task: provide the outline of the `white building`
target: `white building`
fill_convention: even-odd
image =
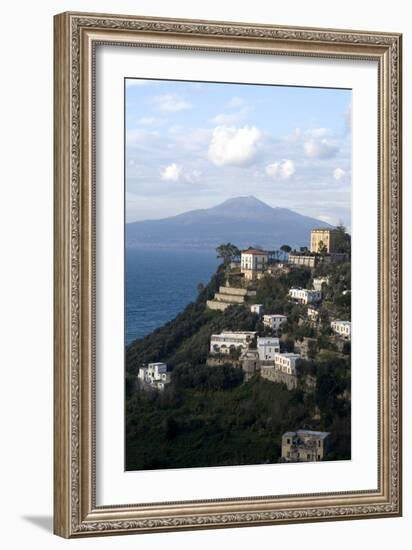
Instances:
[[[317,290],[306,289],[298,288],[291,288],[289,291],[289,296],[293,299],[303,304],[317,303],[317,302],[321,301],[321,291]]]
[[[268,253],[264,251],[256,249],[250,248],[241,252],[241,271],[244,275],[245,279],[252,280],[260,277],[266,269],[268,262]]]
[[[170,383],[171,377],[171,373],[167,371],[167,364],[160,362],[155,363],[150,363],[146,366],[139,368],[138,377],[139,381],[147,385],[160,391],[163,391],[166,384]]]
[[[210,353],[213,354],[218,353],[225,354],[229,354],[232,350],[239,349],[243,350],[248,349],[256,334],[254,331],[238,331],[236,332],[224,331],[219,334],[215,334],[211,335],[210,348]]]
[[[275,368],[285,373],[290,374],[296,374],[296,361],[302,357],[298,354],[294,353],[275,353],[274,356],[274,360]]]
[[[260,317],[263,313],[263,305],[261,304],[252,304],[250,307],[250,311]]]
[[[257,348],[259,356],[259,360],[264,361],[273,361],[275,354],[280,352],[280,347],[279,338],[267,337],[257,337]]]
[[[349,321],[345,321],[337,320],[331,322],[331,327],[334,332],[347,339],[350,339],[351,335],[351,322]]]
[[[313,307],[308,307],[307,311],[307,315],[310,320],[315,322],[318,321],[319,315],[319,310]]]
[[[268,314],[263,316],[263,325],[273,330],[278,331],[280,330],[281,326],[287,322],[287,316],[280,314]]]
[[[329,284],[329,278],[327,277],[321,277],[317,278],[314,278],[313,281],[313,289],[320,291],[322,291],[322,285],[325,284],[325,285]]]

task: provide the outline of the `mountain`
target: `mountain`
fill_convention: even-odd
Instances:
[[[215,249],[221,243],[231,242],[241,248],[251,246],[259,246],[269,249],[275,249],[284,244],[296,247],[309,245],[310,232],[313,227],[331,227],[330,225],[317,219],[301,215],[289,209],[283,208],[273,208],[253,196],[247,196],[228,199],[215,207],[189,211],[179,215],[162,219],[133,222],[126,225],[126,248],[166,248],[170,249],[205,248]]]

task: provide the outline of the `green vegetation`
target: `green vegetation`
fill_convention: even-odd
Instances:
[[[222,258],[224,264],[226,265],[231,261],[233,257],[238,256],[240,253],[239,249],[234,245],[230,243],[226,243],[228,244],[223,244],[216,248],[217,256],[217,258]]]
[[[332,432],[331,452],[326,459],[350,459],[350,342],[346,342],[338,349],[330,328],[330,315],[350,320],[350,293],[341,294],[350,287],[350,264],[321,263],[313,270],[303,267],[273,277],[268,275],[256,282],[256,303],[263,304],[265,312],[287,314],[288,320],[281,332],[281,351],[294,351],[296,345],[308,338],[308,359],[298,361],[298,389],[290,391],[284,385],[262,379],[257,374],[245,383],[243,370],[238,367],[239,352],[227,356],[219,366],[207,366],[211,335],[226,330],[256,330],[261,335],[273,334],[246,305],[231,306],[223,312],[207,310],[206,303],[224,282],[230,259],[236,252],[229,243],[218,251],[223,262],[207,286],[199,285],[197,299],[173,320],[144,338],[133,343],[126,350],[126,470],[271,463],[280,459],[281,436],[286,431],[300,428]],[[288,297],[289,287],[296,286],[311,288],[313,277],[329,276],[329,284],[324,287],[325,299],[319,311],[319,321],[316,325],[306,320],[306,307],[291,301]],[[172,380],[162,392],[140,390],[136,382],[136,375],[141,364],[163,360],[172,371]]]
[[[209,367],[213,382],[208,382],[204,366],[197,368],[192,378],[186,366],[163,394],[142,392],[136,392],[127,403],[126,446],[126,456],[127,470],[139,469],[174,468],[270,463],[279,461],[282,434],[293,427],[316,429],[339,429],[338,434],[349,433],[347,401],[333,398],[335,390],[340,391],[342,386],[335,370],[330,380],[325,371],[314,393],[306,394],[303,390],[288,391],[284,385],[273,383],[256,376],[246,383],[241,384],[241,370],[227,366]],[[350,457],[350,439],[339,437],[333,447],[336,458]],[[330,384],[334,385],[331,393]]]

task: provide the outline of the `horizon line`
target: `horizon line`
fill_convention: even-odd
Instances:
[[[215,208],[231,200],[240,199],[254,199],[259,202],[272,209],[277,209],[288,210],[302,216],[311,218],[323,224],[328,225],[332,227],[336,227],[335,225],[315,217],[306,214],[302,214],[294,209],[286,207],[272,206],[266,202],[254,195],[238,195],[229,197],[214,205],[206,208],[196,208],[183,211],[169,216],[158,218],[147,218],[125,222],[125,225],[129,225],[135,223],[140,223],[150,221],[159,221],[174,218],[187,213],[193,212],[211,210],[209,209]]]

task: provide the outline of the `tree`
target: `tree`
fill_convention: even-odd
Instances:
[[[327,253],[327,248],[323,241],[319,241],[318,249],[318,253],[322,256],[325,256]]]
[[[351,239],[350,235],[346,232],[346,228],[341,221],[336,228],[335,237],[335,246],[336,252],[341,253],[345,253],[350,254],[351,248]]]
[[[219,245],[216,249],[217,254],[217,258],[222,258],[223,260],[224,265],[228,265],[234,256],[238,256],[240,253],[239,249],[234,245],[231,243],[226,243],[228,244],[223,244]]]
[[[285,244],[281,246],[280,249],[281,250],[286,253],[290,253],[292,249],[289,245]]]

